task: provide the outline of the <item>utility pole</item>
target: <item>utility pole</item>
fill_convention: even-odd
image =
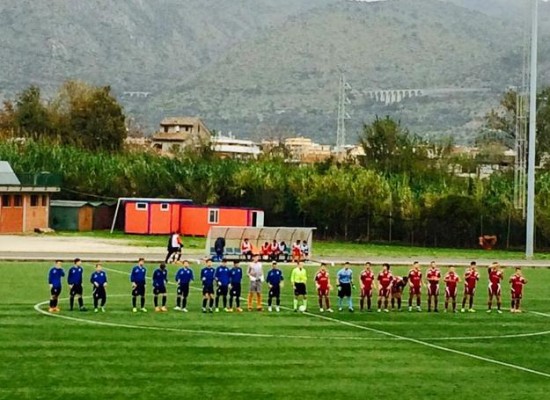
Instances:
[[[346,110],[346,105],[351,103],[348,97],[348,93],[351,89],[351,86],[347,82],[344,73],[341,74],[339,89],[338,110],[337,132],[336,147],[336,151],[339,152],[343,151],[346,144],[346,128],[345,123],[350,117]]]

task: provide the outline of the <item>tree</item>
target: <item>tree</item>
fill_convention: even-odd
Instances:
[[[42,102],[40,89],[35,86],[31,86],[19,94],[16,100],[14,114],[14,123],[16,130],[25,135],[32,136],[40,136],[43,134],[49,135],[52,131],[51,121],[48,109],[46,107]]]

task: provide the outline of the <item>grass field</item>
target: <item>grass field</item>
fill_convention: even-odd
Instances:
[[[107,313],[68,312],[67,287],[62,294],[61,313],[54,316],[45,314],[49,293],[45,278],[50,265],[46,263],[2,263],[0,271],[0,399],[184,398],[189,399],[363,399],[367,398],[442,399],[547,399],[550,383],[550,329],[550,271],[546,269],[525,269],[524,274],[529,279],[524,302],[525,314],[488,314],[484,312],[486,275],[482,269],[476,304],[479,312],[462,314],[414,312],[319,314],[312,295],[308,314],[294,313],[285,309],[280,313],[200,314],[200,291],[192,289],[188,314],[174,311],[175,286],[169,286],[169,313],[131,313],[128,275],[131,265],[106,265],[109,278]],[[291,307],[292,297],[289,285],[283,289],[282,306]],[[503,295],[506,311],[509,305],[508,284]],[[151,290],[148,286],[148,308],[152,311]],[[85,265],[85,274],[88,278],[93,268]],[[169,266],[169,273],[172,280],[176,267]],[[283,267],[287,280],[290,274],[289,267]],[[85,295],[90,295],[90,287],[85,285]],[[330,267],[333,277],[337,267]],[[406,269],[396,268],[403,275]]]

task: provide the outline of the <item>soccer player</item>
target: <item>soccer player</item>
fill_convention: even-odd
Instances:
[[[271,260],[274,261],[279,261],[279,257],[281,253],[280,245],[279,244],[275,238],[270,245]]]
[[[501,308],[501,282],[504,277],[499,265],[496,261],[488,268],[489,280],[488,293],[489,297],[488,302],[488,308],[487,313],[491,313],[492,309],[492,302],[493,298],[496,298],[497,304],[497,311],[500,315],[502,313]]]
[[[188,312],[187,307],[187,299],[189,294],[189,290],[190,282],[194,280],[194,274],[193,270],[189,268],[189,264],[188,260],[183,260],[183,266],[176,272],[175,280],[178,286],[177,291],[177,295],[176,306],[173,310],[180,310],[184,312]]]
[[[230,271],[230,291],[229,308],[229,312],[233,312],[233,305],[235,300],[236,309],[239,313],[243,311],[240,305],[241,290],[242,286],[241,286],[243,275],[242,269],[239,265],[239,261],[235,260],[233,263],[233,266]]]
[[[465,312],[466,301],[469,300],[469,312],[475,312],[473,305],[474,298],[476,286],[479,279],[479,274],[476,268],[476,261],[471,261],[470,266],[465,273],[464,280],[464,296],[463,296],[461,312]]]
[[[167,250],[167,255],[165,259],[165,264],[168,264],[172,256],[174,256],[174,261],[179,261],[181,257],[181,252],[183,245],[180,235],[176,230],[170,236],[168,241]]]
[[[62,278],[66,275],[62,267],[62,260],[56,260],[54,266],[49,270],[48,279],[51,295],[49,305],[49,313],[59,312],[60,310],[58,306],[58,299],[62,290]]]
[[[512,297],[511,306],[511,312],[516,313],[520,313],[521,311],[520,306],[520,302],[522,298],[523,286],[527,284],[527,280],[523,277],[522,273],[521,268],[517,267],[514,274],[511,277],[509,281],[511,286],[511,299]]]
[[[248,238],[246,238],[242,241],[241,246],[241,254],[246,258],[244,259],[249,260],[251,259],[253,255],[252,246]]]
[[[248,311],[252,311],[253,297],[256,296],[256,307],[257,311],[263,311],[262,302],[262,283],[264,280],[263,268],[258,255],[254,255],[252,264],[250,262],[247,272],[247,274],[250,280],[250,284],[248,298]]]
[[[402,306],[402,301],[403,293],[408,281],[408,277],[395,276],[393,282],[391,286],[391,306],[392,310],[395,309],[395,303],[397,303],[397,311],[402,311],[401,304]]]
[[[215,301],[215,311],[219,313],[219,303],[220,297],[222,297],[222,301],[225,312],[228,312],[227,303],[227,298],[230,280],[230,271],[227,265],[227,260],[224,258],[219,266],[215,269],[215,280],[217,284],[216,296]]]
[[[372,271],[370,262],[365,263],[365,269],[361,272],[360,277],[361,292],[360,303],[360,310],[363,312],[366,298],[367,302],[367,310],[371,311],[373,286],[375,286],[375,277]]]
[[[346,296],[348,299],[348,308],[350,312],[354,311],[353,307],[352,294],[353,279],[352,272],[349,262],[346,262],[343,268],[338,271],[337,276],[338,299],[338,303],[339,311],[343,310],[343,300]]]
[[[296,262],[301,261],[302,257],[301,242],[301,240],[297,240],[296,243],[292,244],[292,262]]]
[[[272,269],[268,272],[266,280],[269,286],[268,307],[268,311],[272,313],[272,302],[274,297],[276,301],[276,306],[275,308],[276,312],[280,312],[280,297],[281,289],[283,285],[284,278],[281,270],[277,266],[277,262],[273,260],[272,265]]]
[[[449,300],[452,300],[452,309],[455,314],[457,312],[456,307],[456,303],[457,303],[456,299],[458,291],[458,284],[460,281],[459,275],[455,273],[455,268],[451,266],[448,271],[444,278],[445,286],[445,312],[449,311],[448,310]]]
[[[320,312],[324,312],[325,310],[323,307],[323,299],[325,300],[326,312],[332,313],[333,311],[330,306],[330,302],[329,295],[331,287],[330,285],[329,274],[326,268],[326,263],[322,263],[320,269],[317,273],[315,277],[316,287],[317,288]]]
[[[167,299],[167,293],[166,284],[168,281],[168,274],[165,263],[160,263],[159,267],[154,271],[152,281],[154,298],[154,302],[155,312],[168,312],[166,305]],[[158,298],[160,294],[162,298],[162,306],[159,306]]]
[[[70,296],[69,300],[70,304],[70,310],[73,312],[75,296],[77,299],[80,311],[88,311],[84,306],[82,295],[83,297],[83,288],[82,284],[83,274],[83,269],[81,265],[81,260],[78,258],[74,258],[74,265],[69,269],[67,278],[67,282],[69,286],[70,292]]]
[[[378,312],[381,312],[382,308],[382,301],[384,304],[384,311],[389,313],[388,307],[389,301],[389,297],[391,292],[391,288],[394,278],[390,271],[390,265],[386,263],[382,264],[383,270],[379,273],[377,279],[379,287],[378,298]]]
[[[100,306],[102,312],[105,312],[106,296],[107,277],[106,273],[102,269],[102,265],[98,262],[95,267],[95,271],[91,275],[90,281],[92,285],[93,293],[93,299],[94,311],[96,314],[99,310],[98,306]]]
[[[409,288],[409,295],[408,308],[409,312],[412,311],[413,298],[416,298],[416,307],[417,311],[421,312],[421,294],[422,278],[422,274],[419,264],[416,260],[413,264],[413,268],[409,272],[408,276]]]
[[[304,311],[307,310],[307,289],[306,285],[307,281],[307,275],[306,271],[303,267],[302,262],[298,261],[296,267],[292,270],[291,277],[291,282],[294,288],[294,295],[293,306],[294,312],[298,311],[298,303],[301,296],[302,298],[302,302],[305,309]]]
[[[135,314],[137,311],[137,297],[140,297],[141,312],[147,312],[147,309],[145,307],[145,297],[146,279],[146,275],[147,271],[144,265],[144,258],[139,258],[137,265],[133,267],[132,272],[131,270],[130,280],[132,284],[132,304],[133,308],[132,310]]]
[[[433,300],[433,311],[438,312],[439,283],[441,278],[441,274],[439,269],[437,267],[435,261],[432,261],[428,270],[426,276],[428,283],[427,287],[428,301],[428,306],[427,311],[431,313],[432,305]]]
[[[271,257],[271,247],[270,243],[266,241],[261,247],[260,250],[262,260],[269,260]]]
[[[201,281],[203,285],[202,294],[203,292],[202,310],[203,314],[207,312],[207,304],[208,306],[208,312],[213,313],[214,297],[214,288],[215,274],[215,270],[212,266],[212,260],[207,258],[206,264],[201,271]]]

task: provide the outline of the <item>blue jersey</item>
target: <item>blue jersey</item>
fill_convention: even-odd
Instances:
[[[180,268],[177,272],[175,278],[176,282],[178,282],[180,286],[189,284],[190,282],[194,280],[194,275],[193,271],[189,268]]]
[[[230,283],[233,284],[240,284],[242,280],[243,275],[241,267],[234,267],[230,269]]]
[[[82,285],[83,269],[81,266],[74,265],[74,266],[70,268],[68,274],[67,281],[69,285],[79,284]]]
[[[92,285],[100,287],[104,286],[107,282],[107,276],[105,272],[103,271],[95,271],[91,276],[90,281]]]
[[[279,286],[280,284],[284,279],[283,275],[281,270],[277,269],[271,269],[268,273],[267,275],[266,282],[271,285],[274,286]]]
[[[213,285],[215,277],[215,269],[212,267],[204,267],[201,271],[201,280],[203,284],[203,285],[208,286]]]
[[[352,270],[343,268],[337,273],[338,282],[342,284],[348,284],[352,282]]]
[[[153,287],[157,288],[161,288],[165,287],[166,283],[168,280],[168,273],[166,269],[163,270],[159,268],[154,271],[153,275],[152,282]]]
[[[52,285],[55,288],[61,288],[62,286],[62,279],[65,275],[65,271],[61,268],[52,267],[49,272],[48,283]]]
[[[146,268],[142,266],[137,265],[133,267],[130,278],[130,281],[137,284],[145,284],[146,278]]]
[[[231,276],[230,269],[226,266],[221,265],[219,266],[218,266],[215,272],[215,278],[216,280],[221,286],[225,286],[229,285]]]

